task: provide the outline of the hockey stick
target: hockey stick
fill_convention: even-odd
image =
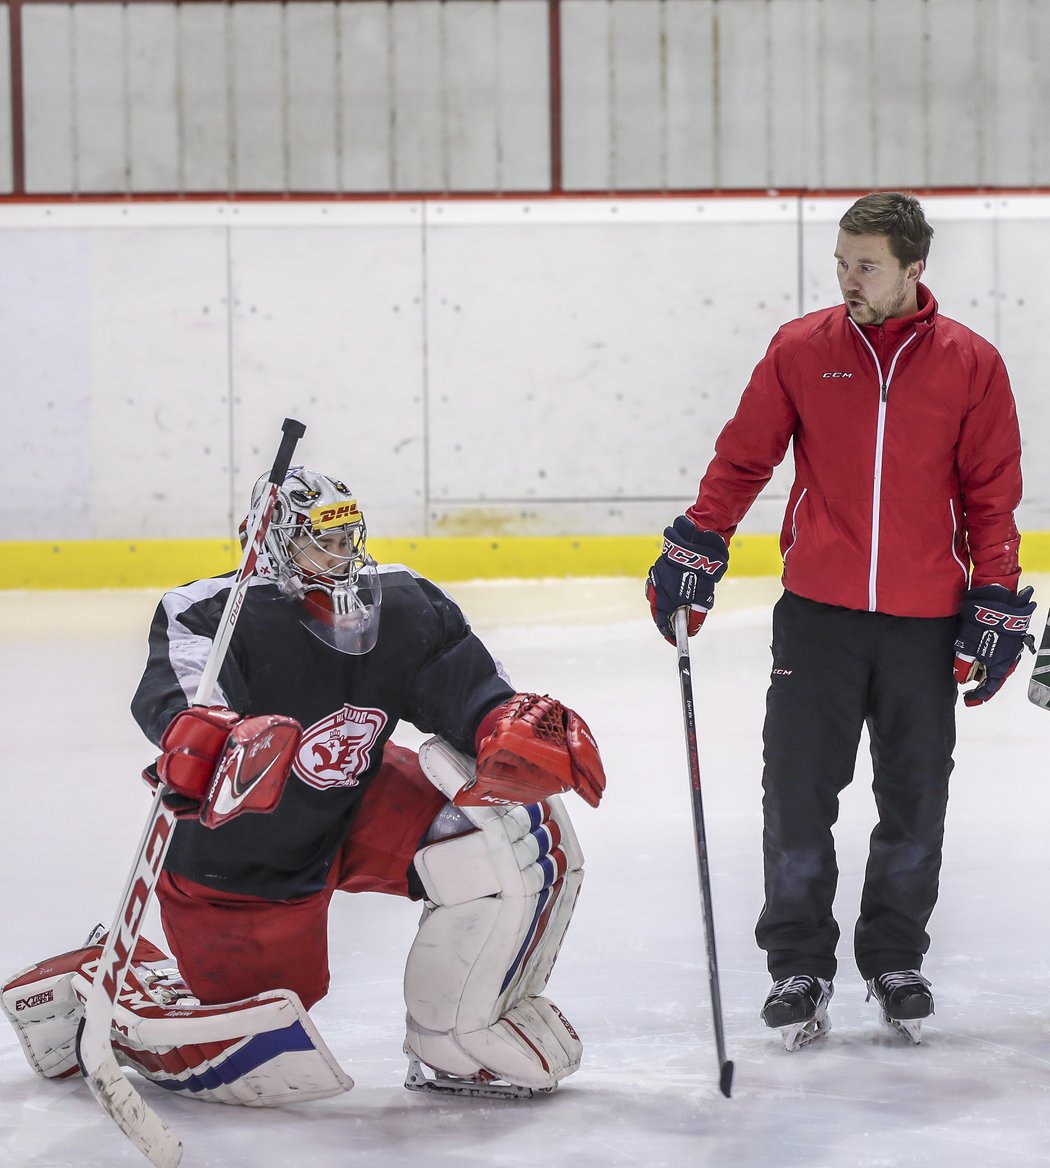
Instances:
[[[123,894],[96,969],[77,1037],[78,1061],[94,1097],[127,1136],[157,1168],[176,1168],[182,1156],[181,1142],[146,1103],[124,1075],[113,1054],[110,1035],[115,1005],[142,928],[144,916],[170,843],[176,816],[163,800],[165,788],[159,788],[155,796]],[[195,694],[194,705],[210,702],[272,515],[279,486],[283,483],[296,445],[306,428],[294,419],[284,419],[281,443],[251,529],[248,533],[244,551]]]
[[[1028,689],[1028,697],[1031,702],[1045,709],[1050,709],[1050,612],[1048,612],[1046,623],[1038,649]]]
[[[692,793],[692,808],[699,880],[704,922],[712,1012],[719,1071],[719,1087],[725,1097],[730,1097],[734,1066],[726,1057],[722,1008],[716,951],[712,900],[702,799],[695,716],[693,700],[688,638],[688,607],[682,607],[675,612],[674,622],[684,723]]]

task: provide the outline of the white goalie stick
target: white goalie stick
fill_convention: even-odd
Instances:
[[[93,1096],[129,1138],[157,1168],[176,1168],[182,1155],[182,1143],[153,1111],[125,1077],[113,1054],[110,1036],[115,1004],[142,929],[144,914],[154,890],[171,838],[176,816],[162,798],[168,789],[161,785],[154,799],[133,864],[96,970],[77,1038],[77,1057]],[[281,443],[253,524],[248,533],[242,559],[223,612],[194,699],[194,704],[209,704],[272,516],[279,486],[283,483],[297,442],[306,431],[302,423],[285,418]]]
[[[1048,612],[1046,623],[1038,649],[1028,689],[1028,696],[1030,701],[1040,707],[1050,710],[1050,612]]]
[[[713,1024],[719,1070],[719,1088],[725,1097],[730,1098],[734,1066],[726,1057],[723,1017],[716,950],[712,899],[701,788],[697,738],[688,639],[689,607],[682,607],[675,612],[674,622],[685,733],[691,784],[693,819],[699,882],[703,913]]]

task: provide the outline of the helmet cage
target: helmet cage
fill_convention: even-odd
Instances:
[[[377,568],[366,548],[367,532],[364,517],[348,487],[341,482],[301,467],[292,467],[279,490],[264,546],[280,591],[287,599],[298,602],[300,622],[312,633],[340,652],[356,655],[368,652],[374,646],[378,633],[381,585]],[[265,475],[253,491],[253,508],[257,506],[266,482]]]

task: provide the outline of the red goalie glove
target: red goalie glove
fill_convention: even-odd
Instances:
[[[488,714],[477,731],[476,778],[455,796],[457,805],[468,806],[514,803],[533,804],[552,795],[574,790],[591,806],[597,807],[607,782],[598,748],[588,726],[579,715],[548,696],[520,693]]]
[[[175,715],[167,727],[160,741],[161,755],[157,762],[157,774],[161,781],[186,798],[200,800],[204,795],[210,783],[230,732],[240,719],[238,714],[224,707],[191,706]]]
[[[181,798],[177,816],[196,815],[204,826],[215,827],[245,812],[269,812],[279,802],[302,731],[298,721],[278,714],[244,718],[224,707],[193,706],[175,715],[160,741],[162,753],[156,764],[157,777]]]

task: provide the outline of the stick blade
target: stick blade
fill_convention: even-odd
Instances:
[[[113,1056],[108,1034],[104,1035],[101,1042],[94,1036],[92,1028],[86,1025],[86,1015],[80,1026],[77,1038],[77,1055],[87,1083],[96,1100],[121,1130],[157,1168],[178,1168],[182,1154],[182,1143],[147,1104],[127,1079]]]
[[[1028,691],[1028,698],[1034,704],[1044,709],[1050,710],[1050,669],[1048,669],[1045,680],[1033,677],[1029,684]]]
[[[178,1168],[182,1154],[182,1143],[149,1107],[128,1081],[114,1060],[108,1060],[87,1078],[88,1085],[99,1104],[110,1115],[114,1122],[124,1133],[157,1168]]]
[[[1050,709],[1050,613],[1048,613],[1046,624],[1037,653],[1028,689],[1028,697],[1032,703],[1045,709]]]
[[[731,1092],[734,1069],[734,1065],[732,1061],[727,1060],[721,1064],[719,1085],[721,1093],[727,1098],[731,1098]]]

